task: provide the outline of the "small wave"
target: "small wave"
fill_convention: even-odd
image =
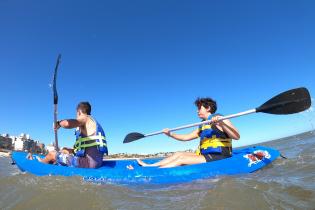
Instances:
[[[10,164],[9,159],[0,158],[0,167],[5,170],[0,170],[0,209],[51,209],[52,205],[56,209],[163,209],[312,209],[315,205],[315,184],[314,180],[315,174],[315,138],[304,138],[290,138],[277,142],[272,142],[273,147],[278,148],[288,159],[280,158],[263,169],[250,174],[231,176],[221,176],[210,179],[197,180],[190,183],[166,185],[154,185],[150,184],[140,185],[117,185],[108,180],[102,183],[87,182],[80,177],[45,176],[39,177],[20,172],[17,167]]]

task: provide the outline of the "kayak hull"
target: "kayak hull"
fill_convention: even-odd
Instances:
[[[12,158],[21,171],[33,174],[39,176],[80,176],[88,181],[110,183],[120,183],[124,184],[139,183],[166,184],[188,182],[195,180],[212,178],[218,176],[244,174],[251,173],[264,167],[279,157],[280,153],[276,150],[271,148],[260,146],[250,147],[240,149],[234,149],[232,157],[221,160],[206,163],[169,168],[145,167],[140,167],[135,160],[109,160],[103,161],[102,167],[95,169],[78,168],[61,166],[41,163],[36,160],[30,160],[26,159],[26,153],[22,152],[13,152]],[[127,169],[127,165],[132,165],[134,170]],[[158,160],[144,160],[151,163]]]

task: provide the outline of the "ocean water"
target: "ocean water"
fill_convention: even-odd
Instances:
[[[170,185],[137,185],[131,186],[107,184],[97,184],[85,182],[79,177],[63,177],[55,176],[39,177],[29,174],[21,173],[15,165],[11,165],[11,159],[0,156],[0,209],[108,209],[207,209],[286,209],[315,209],[315,133],[308,133],[289,137],[261,144],[278,149],[287,159],[279,158],[270,165],[254,173],[236,176],[224,176],[211,179],[194,181],[190,183]]]

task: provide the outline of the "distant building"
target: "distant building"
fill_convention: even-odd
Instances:
[[[37,151],[37,143],[36,141],[31,139],[29,134],[27,134],[21,133],[19,137],[16,137],[12,138],[12,141],[13,149],[17,151],[30,151],[34,152]]]
[[[11,150],[12,150],[12,139],[8,137],[0,136],[0,148]]]
[[[36,145],[37,143],[33,140],[29,139],[25,139],[27,140],[24,140],[23,149],[27,151],[35,152],[36,150]]]
[[[37,141],[36,149],[37,147],[36,153],[42,153],[42,154],[46,153],[45,146],[45,144],[38,142]]]
[[[31,139],[30,135],[28,134],[21,133],[20,136],[16,137],[17,136],[9,136],[11,135],[5,133],[0,136],[0,148],[11,150],[22,151],[30,151],[36,153],[44,153],[46,152],[45,147],[45,145],[36,140]]]
[[[13,149],[17,151],[23,151],[24,149],[24,142],[22,138],[16,137],[13,139],[12,140]]]

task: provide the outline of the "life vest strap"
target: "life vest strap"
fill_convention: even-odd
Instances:
[[[77,143],[78,142],[82,142],[80,143],[92,140],[99,140],[97,139],[101,140],[105,140],[106,138],[104,136],[98,135],[93,135],[95,136],[91,136],[80,138],[75,142]]]
[[[232,139],[227,139],[217,138],[216,135],[213,135],[212,138],[207,138],[203,139],[200,145],[197,149],[195,153],[198,155],[202,154],[201,153],[202,148],[203,150],[208,148],[210,147],[214,148],[223,147],[232,147]]]
[[[200,128],[199,129],[200,131],[208,129],[211,129],[212,128],[210,124],[205,124]]]
[[[214,148],[221,147],[232,147],[232,139],[228,139],[213,138],[209,139],[204,139],[201,144],[200,147],[200,149],[205,149],[210,147]]]
[[[86,137],[78,138],[76,142],[75,141],[74,149],[75,147],[74,151],[76,152],[83,149],[95,146],[104,147],[106,147],[107,146],[105,142],[106,138],[99,131],[98,135],[95,135]]]
[[[230,141],[210,141],[212,140],[204,142],[201,146],[200,144],[200,149],[206,149],[210,147],[214,148],[221,147],[232,147],[232,142]]]
[[[94,146],[100,146],[100,143],[98,142],[92,142],[94,143],[86,144],[81,144],[80,148],[86,148]],[[103,146],[105,146],[107,145],[103,143]]]

